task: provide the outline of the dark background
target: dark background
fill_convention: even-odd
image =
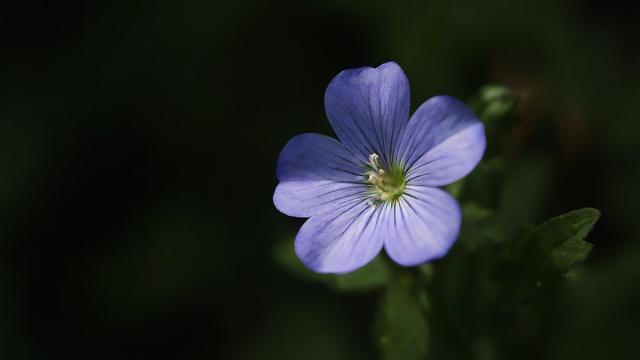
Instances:
[[[640,123],[637,110],[640,93],[640,44],[635,33],[639,12],[622,1],[524,1],[488,0],[472,4],[460,1],[419,2],[251,0],[247,1],[113,1],[102,3],[28,1],[2,5],[0,16],[1,47],[0,100],[0,359],[117,359],[140,358],[206,359],[368,359],[374,355],[369,328],[375,299],[366,294],[344,295],[290,276],[274,262],[273,245],[292,236],[303,221],[279,214],[271,204],[276,156],[289,138],[301,132],[332,133],[322,108],[325,85],[342,69],[394,60],[404,68],[411,82],[412,109],[434,94],[448,94],[467,100],[484,83],[508,84],[522,99],[517,111],[520,122],[506,141],[496,145],[515,168],[531,169],[520,195],[545,182],[539,206],[525,218],[532,223],[578,207],[593,206],[604,212],[589,240],[597,244],[585,268],[587,281],[578,282],[565,296],[576,304],[569,317],[573,323],[559,340],[539,344],[550,358],[635,358],[640,320],[640,253],[637,205],[640,201]]]

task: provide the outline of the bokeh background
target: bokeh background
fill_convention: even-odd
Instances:
[[[303,221],[279,214],[271,204],[276,156],[289,138],[301,132],[332,133],[322,108],[325,85],[342,69],[394,60],[404,68],[411,83],[412,109],[431,96],[444,93],[468,100],[482,84],[506,84],[522,98],[516,111],[518,123],[498,148],[519,176],[514,195],[531,205],[515,217],[535,223],[575,208],[590,206],[601,209],[603,215],[588,240],[596,244],[579,280],[565,290],[562,301],[571,303],[568,326],[553,330],[557,338],[540,340],[538,351],[544,358],[637,359],[640,316],[640,223],[637,210],[640,199],[640,125],[637,108],[640,98],[640,45],[635,32],[640,12],[625,1],[527,0],[381,2],[369,1],[170,1],[61,2],[31,1],[6,3],[0,13],[2,39],[0,81],[0,359],[118,359],[141,358],[206,359],[368,359],[374,356],[370,331],[374,300],[370,294],[341,294],[289,275],[274,259],[274,245],[292,236]]]

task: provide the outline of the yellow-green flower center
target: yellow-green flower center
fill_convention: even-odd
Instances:
[[[369,161],[367,165],[368,171],[365,173],[366,181],[370,186],[369,194],[370,196],[370,201],[374,206],[384,202],[394,202],[403,194],[406,186],[405,174],[401,166],[393,164],[383,167],[379,157],[376,153],[369,156]]]

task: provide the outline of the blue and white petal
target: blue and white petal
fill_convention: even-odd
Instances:
[[[436,96],[423,103],[411,117],[395,157],[407,167],[407,179],[409,183],[436,187],[446,185],[460,179],[468,174],[478,163],[482,157],[486,146],[486,142],[483,125],[470,108],[462,102],[449,96]]]
[[[409,119],[409,108],[410,96],[408,80],[403,71],[395,62],[388,62],[376,68],[367,67],[345,70],[339,73],[329,84],[325,94],[325,109],[330,122],[338,137],[344,145],[357,155],[361,160],[366,162],[370,154],[378,154],[387,164],[398,145],[398,141]]]
[[[436,188],[417,186],[410,186],[403,197],[396,204],[386,205],[390,209],[385,218],[384,234],[386,251],[393,261],[404,266],[412,266],[440,258],[446,254],[457,238],[461,223],[461,212],[456,200],[444,191]]]
[[[384,233],[380,230],[383,225],[382,211],[362,200],[356,200],[348,203],[344,203],[339,207],[319,215],[314,216],[307,220],[298,233],[295,240],[295,250],[298,257],[309,269],[321,273],[344,273],[353,271],[363,266],[373,259],[382,250]]]
[[[353,199],[362,198],[367,190],[366,186],[362,182],[362,167],[359,163],[357,158],[335,139],[323,135],[309,133],[296,136],[289,141],[281,152],[277,165],[276,174],[280,182],[276,188],[273,198],[274,204],[278,210],[290,216],[301,217],[309,217],[327,211]]]

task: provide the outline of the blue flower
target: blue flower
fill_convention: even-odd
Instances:
[[[436,96],[423,103],[409,119],[410,96],[408,80],[399,65],[391,61],[376,68],[366,67],[341,71],[329,84],[325,94],[325,107],[328,118],[340,141],[324,135],[309,133],[298,135],[289,141],[280,154],[276,171],[279,182],[272,199],[278,210],[290,216],[309,218],[300,229],[295,240],[295,251],[300,260],[311,270],[322,273],[343,273],[352,271],[367,264],[384,248],[391,259],[402,266],[416,265],[444,256],[457,238],[461,223],[461,212],[456,200],[438,187],[449,184],[467,175],[481,160],[486,144],[483,125],[464,103],[449,96]]]

